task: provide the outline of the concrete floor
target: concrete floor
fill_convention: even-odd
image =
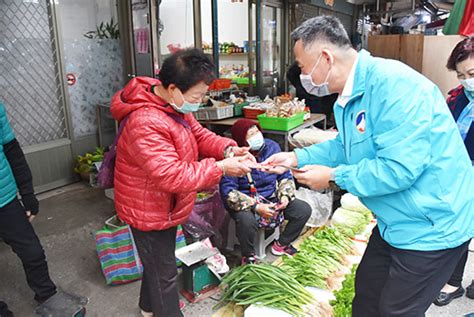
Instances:
[[[94,233],[103,226],[105,220],[114,214],[113,202],[105,198],[102,190],[92,189],[79,183],[55,191],[40,195],[41,205],[41,211],[39,216],[34,222],[35,229],[40,238],[45,249],[52,277],[59,287],[71,292],[85,296],[90,299],[87,309],[87,316],[140,316],[137,306],[138,300],[139,282],[126,285],[111,287],[105,285],[95,250]],[[33,316],[32,312],[35,307],[31,290],[27,286],[21,264],[17,257],[11,251],[7,245],[0,243],[0,267],[2,271],[0,279],[0,299],[8,303],[15,316],[26,317]],[[474,301],[464,297],[443,308],[431,307],[427,314],[428,317],[447,316],[461,316],[474,310]],[[217,302],[212,299],[208,299],[201,303],[194,305],[188,303],[184,311],[186,317],[206,317],[212,315],[212,306]],[[471,254],[466,270],[464,282],[468,284],[474,277],[474,256]]]

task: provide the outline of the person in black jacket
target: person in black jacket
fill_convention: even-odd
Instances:
[[[50,277],[44,251],[40,242],[31,224],[34,217],[39,213],[39,203],[34,192],[31,172],[20,145],[14,135],[7,118],[4,106],[0,102],[0,238],[12,248],[22,262],[28,284],[35,294],[35,300],[41,304],[58,292],[56,286]],[[0,301],[0,317],[13,316],[6,303]],[[19,192],[21,200],[16,197]]]

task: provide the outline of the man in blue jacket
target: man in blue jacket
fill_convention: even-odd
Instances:
[[[22,261],[28,284],[35,293],[35,299],[38,303],[42,303],[57,293],[56,287],[50,277],[44,251],[36,234],[30,222],[39,211],[39,203],[35,196],[33,188],[32,175],[22,150],[14,135],[7,118],[4,106],[0,101],[0,237],[9,245]],[[4,302],[0,301],[0,317],[13,315]],[[21,197],[21,202],[17,197],[18,192]]]
[[[339,134],[336,139],[289,153],[279,153],[266,160],[263,164],[297,166],[307,171],[294,175],[298,181],[316,189],[325,188],[332,182],[360,198],[362,202],[376,214],[378,224],[374,229],[366,251],[356,273],[356,293],[353,305],[353,316],[422,316],[449,278],[462,254],[466,251],[469,239],[474,236],[474,174],[470,159],[442,94],[433,83],[409,67],[397,61],[371,57],[367,51],[356,52],[351,46],[348,36],[339,20],[333,17],[319,16],[305,22],[293,32],[295,57],[302,71],[301,80],[307,92],[320,96],[339,93],[334,109]],[[284,171],[280,167],[267,169],[276,173]]]

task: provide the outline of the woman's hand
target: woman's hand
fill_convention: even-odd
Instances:
[[[277,207],[282,210],[286,209],[289,203],[289,198],[287,196],[283,196],[280,200],[280,201]]]
[[[264,172],[276,174],[282,174],[287,171],[289,167],[296,167],[298,162],[297,163],[297,158],[295,152],[280,152],[282,153],[277,153],[271,156],[264,161],[260,165],[260,170]]]
[[[251,172],[251,168],[255,166],[255,159],[249,152],[247,155],[241,156],[228,158],[218,162],[218,166],[219,164],[223,170],[225,176],[241,177]]]
[[[266,218],[270,218],[274,215],[275,211],[275,208],[276,204],[257,204],[256,208],[255,209],[261,217]]]
[[[249,153],[250,147],[232,147],[231,152],[234,153],[234,156],[243,156]]]

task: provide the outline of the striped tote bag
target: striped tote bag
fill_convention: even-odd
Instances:
[[[106,280],[107,285],[118,285],[127,283],[141,279],[143,269],[133,238],[130,228],[127,225],[116,228],[105,226],[104,229],[97,231],[95,238],[97,251],[102,271]]]
[[[131,231],[128,225],[118,226],[120,227],[107,225],[101,230],[97,231],[95,238],[96,240],[96,247],[102,271],[106,280],[107,285],[119,285],[135,281],[141,279],[143,268],[133,238]],[[176,249],[186,246],[185,236],[181,225],[178,225],[176,239]],[[176,263],[178,267],[183,264],[176,258]]]

